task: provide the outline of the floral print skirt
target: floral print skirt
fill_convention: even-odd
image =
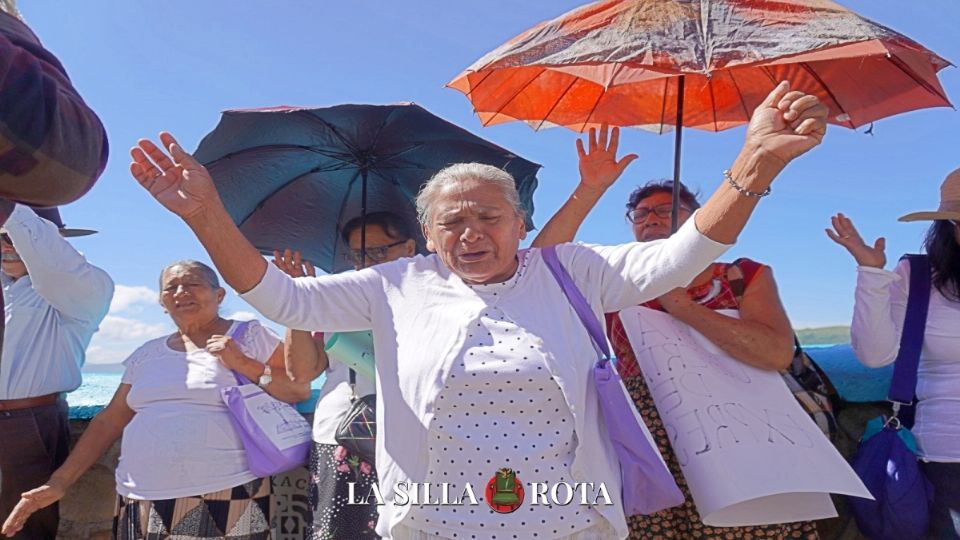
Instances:
[[[313,516],[307,531],[308,540],[379,539],[374,530],[378,517],[378,507],[373,496],[367,497],[377,480],[376,469],[357,455],[349,454],[344,447],[337,445],[314,443],[311,451],[309,464],[310,482],[308,501]],[[367,504],[349,504],[349,483],[353,483],[353,495],[357,500],[368,499]]]
[[[754,526],[728,527],[712,527],[704,524],[698,513],[676,457],[672,450],[665,427],[642,375],[624,378],[624,383],[655,441],[675,480],[686,497],[683,505],[667,509],[651,515],[628,516],[629,540],[664,539],[798,539],[814,540],[819,539],[814,521]]]

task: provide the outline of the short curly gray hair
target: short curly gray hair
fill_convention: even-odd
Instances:
[[[438,194],[443,188],[469,180],[473,180],[494,185],[500,189],[506,200],[521,219],[525,217],[525,212],[521,204],[515,181],[511,174],[502,169],[486,164],[473,162],[471,163],[459,163],[448,166],[440,170],[423,185],[416,199],[416,206],[418,219],[421,225],[429,225],[432,215],[432,208]]]

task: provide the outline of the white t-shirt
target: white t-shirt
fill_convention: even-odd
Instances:
[[[183,353],[170,348],[166,336],[148,341],[123,362],[125,369],[121,382],[132,385],[127,397],[127,404],[136,414],[123,431],[120,457],[115,477],[119,495],[135,499],[156,500],[200,495],[237,486],[257,478],[249,470],[243,445],[232,425],[228,410],[220,395],[220,388],[237,384],[233,373],[205,350]],[[256,321],[250,321],[245,331],[237,338],[238,344],[245,355],[265,364],[280,343],[279,337]],[[240,323],[234,322],[227,333],[232,336]]]

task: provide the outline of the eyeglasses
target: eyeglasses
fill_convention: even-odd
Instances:
[[[635,224],[644,222],[649,216],[653,212],[656,216],[662,219],[669,219],[672,215],[672,203],[668,203],[649,208],[641,207],[633,209],[627,212],[626,215],[627,220]],[[683,205],[679,205],[680,210],[690,211],[690,209]]]
[[[386,245],[374,247],[367,247],[365,250],[366,258],[377,263],[383,262],[386,259],[389,249],[408,242],[406,240],[402,240]],[[362,266],[365,261],[361,250],[357,249],[352,249],[344,254],[344,258],[350,263],[356,266]]]

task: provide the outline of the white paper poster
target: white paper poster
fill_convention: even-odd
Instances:
[[[812,520],[837,516],[829,492],[871,498],[868,491],[840,454],[795,400],[778,373],[754,368],[726,355],[699,333],[665,313],[637,306],[619,313],[703,522],[712,526],[739,526]],[[737,311],[718,312],[737,317]]]
[[[293,407],[274,399],[256,385],[248,384],[237,387],[243,396],[243,402],[245,406],[257,419],[257,423],[264,433],[277,448],[282,451],[302,443],[306,440],[310,440],[312,433],[311,425]]]

